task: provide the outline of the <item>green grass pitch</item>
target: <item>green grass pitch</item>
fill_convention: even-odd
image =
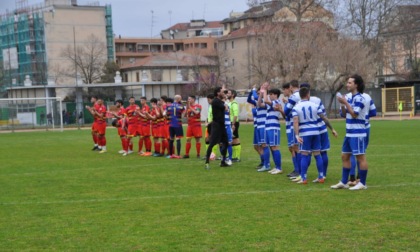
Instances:
[[[332,121],[340,136],[331,140],[329,173],[325,184],[298,185],[288,181],[285,175],[272,175],[255,172],[259,160],[252,146],[252,125],[241,124],[242,161],[229,168],[220,168],[215,160],[210,171],[204,170],[204,161],[196,159],[178,160],[131,155],[124,157],[116,153],[121,147],[115,128],[107,131],[108,153],[102,154],[91,151],[92,143],[89,130],[67,130],[63,132],[23,132],[0,135],[0,251],[41,250],[60,251],[313,251],[420,251],[420,158],[420,121],[373,121],[367,159],[369,163],[368,191],[330,190],[329,186],[338,182],[341,177],[341,146],[345,130],[344,121]],[[289,173],[292,168],[290,154],[286,148],[284,125],[282,125],[281,153],[284,172]],[[311,181],[317,174],[313,160],[308,175]],[[194,141],[191,156],[195,157]],[[185,151],[185,138],[181,149]]]

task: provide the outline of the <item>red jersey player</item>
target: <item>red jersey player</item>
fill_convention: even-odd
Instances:
[[[97,136],[98,148],[102,150],[98,153],[103,153],[107,152],[106,147],[106,140],[105,136],[107,123],[106,120],[106,114],[107,110],[105,105],[103,104],[103,100],[99,99],[98,99],[96,103],[96,106],[91,110],[93,114],[95,122],[95,129],[97,133]]]
[[[151,148],[151,142],[150,138],[151,132],[151,122],[149,118],[147,117],[146,113],[150,113],[150,108],[147,104],[147,100],[145,96],[140,98],[141,105],[140,122],[139,120],[140,126],[140,134],[139,147],[139,151],[141,156],[150,156],[152,155]],[[143,144],[144,143],[146,148],[146,152],[142,153],[141,152]]]
[[[182,157],[185,158],[189,158],[189,152],[191,148],[191,139],[194,137],[196,140],[196,147],[197,157],[200,158],[201,141],[202,133],[201,120],[201,116],[202,106],[199,104],[195,103],[196,99],[195,96],[190,95],[188,98],[186,113],[186,115],[188,119],[188,124],[186,138],[187,142],[186,143],[186,154]]]
[[[118,111],[116,112],[112,112],[112,113],[116,119],[113,122],[113,126],[117,128],[118,132],[118,134],[120,137],[123,149],[118,152],[124,156],[128,155],[128,148],[127,127],[127,123],[125,122],[124,113],[125,115],[125,110],[123,106],[123,101],[118,99],[115,103],[116,107],[117,105]]]
[[[162,156],[160,152],[161,146],[160,138],[162,138],[161,129],[162,123],[161,125],[162,119],[161,121],[162,116],[162,112],[158,106],[157,103],[158,102],[156,98],[152,98],[150,101],[152,108],[150,113],[146,112],[147,117],[151,120],[152,128],[152,136],[154,140],[154,147],[155,151],[153,155],[154,157],[158,157]]]
[[[138,119],[140,110],[139,106],[135,104],[135,98],[130,96],[129,101],[129,106],[125,108],[125,120],[127,124],[127,134],[128,142],[129,146],[132,146],[132,138],[135,137],[139,135],[138,124]],[[130,149],[129,147],[129,152],[127,153],[130,153]]]
[[[94,121],[92,125],[91,131],[92,137],[94,144],[93,151],[97,150],[101,151],[100,150],[98,146],[98,134],[96,128],[96,120],[94,110],[99,107],[98,106],[96,103],[98,99],[97,98],[96,96],[92,96],[91,99],[92,107],[88,106],[86,106],[86,110],[87,108],[94,118]]]

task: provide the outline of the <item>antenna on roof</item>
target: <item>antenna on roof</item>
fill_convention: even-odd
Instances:
[[[205,20],[206,8],[206,3],[204,3],[203,17],[204,21]]]
[[[170,20],[169,25],[169,27],[173,26],[171,24],[171,19],[172,11],[170,10],[168,11],[169,17],[169,22]]]

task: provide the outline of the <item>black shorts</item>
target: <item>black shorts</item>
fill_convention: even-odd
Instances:
[[[169,127],[169,131],[170,139],[174,139],[175,137],[178,138],[182,138],[183,136],[183,128],[181,127]]]
[[[238,130],[240,125],[238,120],[237,122],[234,123],[235,129],[233,132],[233,139],[239,138],[239,132]]]

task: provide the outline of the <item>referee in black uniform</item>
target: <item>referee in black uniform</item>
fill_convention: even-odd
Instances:
[[[228,91],[221,87],[217,87],[214,91],[214,98],[211,104],[212,108],[213,120],[211,124],[211,128],[209,145],[207,149],[206,155],[206,159],[205,168],[209,170],[209,160],[212,150],[215,145],[220,144],[221,148],[222,160],[220,166],[225,167],[230,166],[225,162],[226,158],[228,142],[227,135],[225,127],[225,120],[224,116],[225,116],[226,105],[222,100],[225,96]]]

